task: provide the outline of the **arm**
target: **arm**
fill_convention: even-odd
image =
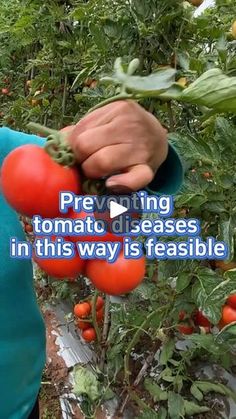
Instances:
[[[153,180],[145,189],[151,194],[173,195],[178,192],[183,182],[183,178],[184,174],[183,167],[180,158],[175,150],[173,146],[169,145],[168,155],[166,159],[159,168]]]
[[[12,151],[16,148],[23,145],[28,144],[35,144],[41,146],[43,146],[45,141],[44,139],[36,136],[27,134],[9,129],[10,128],[2,127],[4,128],[0,128],[0,163],[2,163],[3,159]]]

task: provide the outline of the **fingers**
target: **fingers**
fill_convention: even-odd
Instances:
[[[137,191],[145,187],[153,180],[154,176],[154,172],[149,166],[144,164],[139,164],[141,165],[136,165],[130,168],[124,173],[118,175],[112,176],[106,181],[106,187],[116,193],[125,193],[128,191]]]
[[[145,154],[145,150],[140,150],[140,148],[134,149],[133,144],[127,144],[123,143],[103,148],[98,151],[94,153],[87,159],[82,163],[82,169],[85,175],[89,178],[99,178],[104,177],[123,171],[132,166],[137,165],[143,163],[143,155]]]

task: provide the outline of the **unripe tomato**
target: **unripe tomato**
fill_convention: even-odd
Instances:
[[[236,309],[236,294],[233,294],[229,296],[227,300],[226,304],[235,309]]]
[[[118,295],[128,293],[134,289],[143,281],[145,273],[145,258],[143,257],[136,259],[126,259],[122,251],[114,263],[110,263],[105,260],[88,260],[86,267],[86,275],[92,282],[96,288],[102,292],[106,293],[110,295]]]
[[[211,327],[211,323],[210,322],[203,314],[199,309],[194,315],[194,323],[198,326],[207,327]]]
[[[232,28],[232,34],[234,39],[236,39],[236,19],[233,23]]]
[[[76,168],[65,167],[57,163],[48,155],[44,149],[36,145],[25,145],[17,148],[10,153],[6,158],[3,163],[1,171],[1,183],[3,194],[10,205],[18,212],[31,218],[35,215],[39,215],[44,218],[51,218],[62,217],[59,208],[59,195],[61,191],[69,191],[75,194],[79,194],[81,190],[80,176]]]
[[[181,334],[189,335],[193,334],[194,330],[195,329],[191,326],[189,325],[186,325],[182,324],[178,326],[178,329]]]
[[[82,332],[82,336],[85,341],[87,342],[91,342],[96,340],[96,333],[94,328],[91,328],[87,329]]]
[[[227,305],[225,305],[222,310],[222,317],[220,323],[223,326],[230,324],[233,322],[236,322],[236,309],[233,308]]]
[[[85,303],[80,303],[75,305],[74,310],[74,315],[80,318],[84,318],[88,317],[91,312],[91,305],[87,302],[83,302]]]
[[[78,320],[77,325],[80,330],[84,330],[88,329],[92,327],[91,323],[83,321],[79,321]]]

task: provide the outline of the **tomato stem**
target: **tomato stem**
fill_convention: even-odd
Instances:
[[[47,136],[46,142],[44,148],[47,153],[51,156],[54,161],[61,165],[69,167],[75,165],[75,157],[73,152],[69,144],[66,140],[68,134],[63,133],[59,131],[51,129],[39,124],[35,123],[28,123],[27,128],[36,133],[41,134]]]
[[[134,94],[129,94],[125,92],[121,92],[121,93],[117,95],[104,100],[96,105],[90,109],[89,108],[88,113],[94,112],[93,111],[111,103],[121,100],[129,100],[127,99],[133,100],[131,99],[135,100],[136,99],[136,95]]]
[[[92,299],[92,320],[94,327],[94,328],[96,332],[98,342],[101,343],[101,334],[98,326],[96,314],[97,314],[96,307],[97,299],[99,294],[98,290],[96,290]]]

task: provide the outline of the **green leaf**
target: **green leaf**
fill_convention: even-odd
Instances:
[[[74,381],[73,392],[78,396],[85,395],[93,402],[99,399],[100,395],[99,383],[96,377],[92,372],[91,370],[82,366],[76,366],[73,371]]]
[[[236,273],[231,275],[224,275],[224,279],[215,272],[210,269],[206,268],[200,268],[196,276],[198,277],[192,288],[192,297],[196,304],[199,308],[204,314],[213,324],[217,324],[221,317],[221,312],[222,306],[226,300],[228,296],[236,287]]]
[[[177,293],[180,293],[189,286],[190,282],[191,282],[192,276],[191,274],[186,272],[181,272],[183,273],[180,273],[177,279],[176,284],[176,289]]]
[[[174,351],[175,345],[174,339],[172,339],[168,341],[163,345],[162,351],[161,349],[160,361],[160,365],[167,365],[167,364],[169,360],[172,356]]]
[[[223,73],[220,69],[214,68],[202,74],[195,82],[191,84],[188,88],[184,89],[181,95],[180,100],[187,102],[205,106],[216,110],[220,112],[236,112],[236,77],[229,77]]]
[[[161,378],[165,381],[169,382],[173,382],[175,378],[172,375],[172,371],[171,369],[167,367],[166,369],[161,372],[160,377]]]
[[[210,409],[208,407],[204,406],[200,406],[194,403],[195,402],[190,402],[186,400],[184,400],[184,408],[185,414],[186,416],[190,416],[202,413],[205,413],[209,411]]]
[[[231,260],[233,259],[234,255],[234,232],[232,224],[232,219],[230,218],[229,220],[225,221],[221,221],[219,225],[220,232],[219,239],[220,240],[224,241],[228,248],[229,254],[228,259]]]
[[[201,391],[199,389],[195,383],[193,384],[192,385],[190,389],[190,391],[194,398],[195,397],[198,401],[202,401],[203,399],[203,395]]]
[[[107,401],[108,400],[110,400],[114,398],[115,396],[115,394],[109,386],[109,389],[108,387],[103,395],[103,399]]]
[[[162,70],[158,70],[157,72],[145,77],[135,76],[130,76],[125,73],[120,71],[116,71],[116,72],[112,78],[109,78],[109,80],[116,84],[125,86],[125,88],[131,92],[141,94],[146,93],[151,96],[157,96],[163,91],[167,90],[175,82],[175,78],[176,70],[170,68]],[[107,80],[104,77],[103,80]]]
[[[170,419],[178,419],[183,417],[185,410],[184,403],[184,399],[178,394],[173,392],[169,392],[168,395],[168,411]]]
[[[153,399],[155,403],[159,401],[163,401],[167,400],[168,396],[168,395],[167,391],[162,390],[160,386],[158,385],[152,380],[148,378],[146,380],[145,378],[144,385],[145,389],[149,392]]]
[[[234,400],[236,400],[236,392],[231,390],[230,388],[220,383],[215,383],[204,381],[196,381],[195,384],[198,388],[199,390],[205,394],[212,392],[218,393],[229,397],[233,399]]]

